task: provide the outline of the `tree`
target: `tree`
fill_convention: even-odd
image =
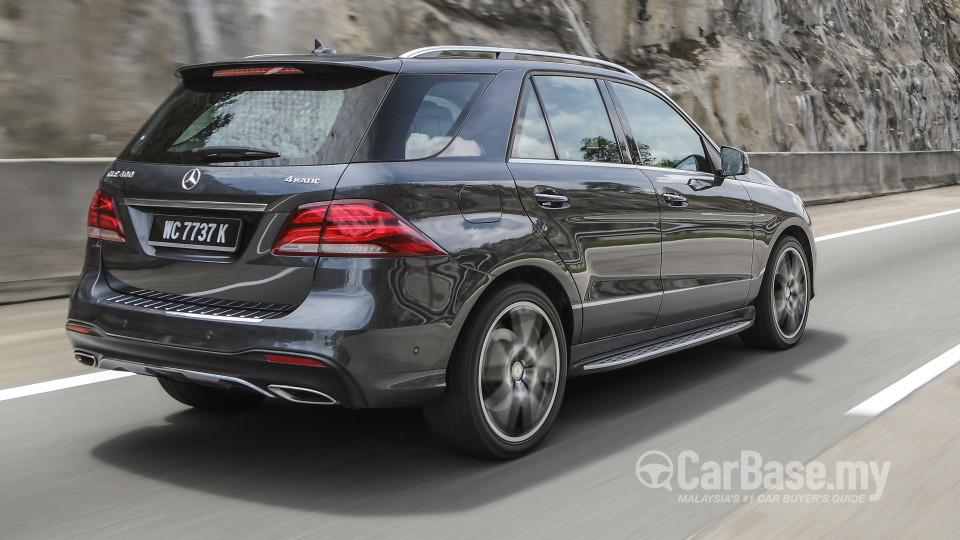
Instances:
[[[615,141],[609,140],[601,136],[596,137],[586,137],[581,140],[581,145],[580,150],[585,161],[604,162],[609,162],[620,163],[619,150]]]

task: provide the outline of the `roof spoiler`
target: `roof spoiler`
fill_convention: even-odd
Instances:
[[[186,79],[212,78],[215,72],[225,70],[246,70],[254,68],[293,68],[309,75],[331,75],[364,72],[368,75],[394,73],[399,73],[402,64],[401,60],[385,56],[369,55],[345,55],[335,54],[333,50],[322,46],[318,48],[332,51],[305,55],[282,54],[276,55],[260,55],[237,59],[196,64],[180,67],[176,72],[177,76]]]

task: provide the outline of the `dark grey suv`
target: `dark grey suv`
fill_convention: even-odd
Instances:
[[[232,411],[268,398],[351,407],[423,407],[429,424],[446,443],[474,455],[507,459],[527,452],[544,437],[558,412],[567,377],[623,367],[732,334],[753,346],[787,349],[801,339],[813,291],[815,248],[809,218],[800,199],[749,167],[742,151],[717,145],[663,93],[616,64],[555,53],[494,48],[430,47],[399,55],[274,55],[189,66],[177,71],[183,81],[106,171],[90,208],[85,267],[71,298],[67,328],[79,362],[156,377],[170,395],[189,406]]]

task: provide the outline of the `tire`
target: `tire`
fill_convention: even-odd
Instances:
[[[496,286],[477,308],[464,326],[447,369],[447,387],[440,399],[424,408],[425,417],[433,432],[447,445],[465,454],[488,459],[511,459],[524,455],[542,441],[557,415],[565,387],[568,355],[564,331],[555,307],[542,291],[525,283],[512,282]]]
[[[158,378],[160,386],[172,397],[179,402],[197,409],[220,412],[233,412],[251,407],[261,402],[265,396],[241,390],[224,389],[201,385],[189,382],[166,378]]]
[[[808,259],[802,246],[797,239],[791,236],[786,236],[777,243],[768,260],[761,288],[754,304],[756,309],[756,318],[753,326],[740,334],[743,342],[752,347],[779,350],[792,348],[801,338],[807,322],[810,300],[809,289],[810,285]]]

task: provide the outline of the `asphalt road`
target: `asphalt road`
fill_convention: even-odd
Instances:
[[[696,504],[678,503],[678,492],[644,487],[633,470],[640,455],[654,449],[672,455],[691,449],[707,460],[736,460],[742,450],[756,450],[767,460],[807,462],[870,420],[843,413],[960,342],[957,331],[960,308],[960,213],[821,242],[815,301],[804,340],[790,351],[776,353],[747,350],[736,337],[631,368],[570,381],[560,415],[547,440],[533,455],[512,462],[494,463],[464,458],[447,451],[430,437],[417,410],[351,411],[271,403],[248,413],[225,415],[189,410],[166,396],[152,378],[131,377],[0,402],[0,538],[208,538],[553,537],[686,538],[709,527],[741,506],[733,503]],[[64,300],[0,307],[0,389],[87,371],[74,365],[61,334]],[[960,207],[960,188],[814,208],[818,235]]]

